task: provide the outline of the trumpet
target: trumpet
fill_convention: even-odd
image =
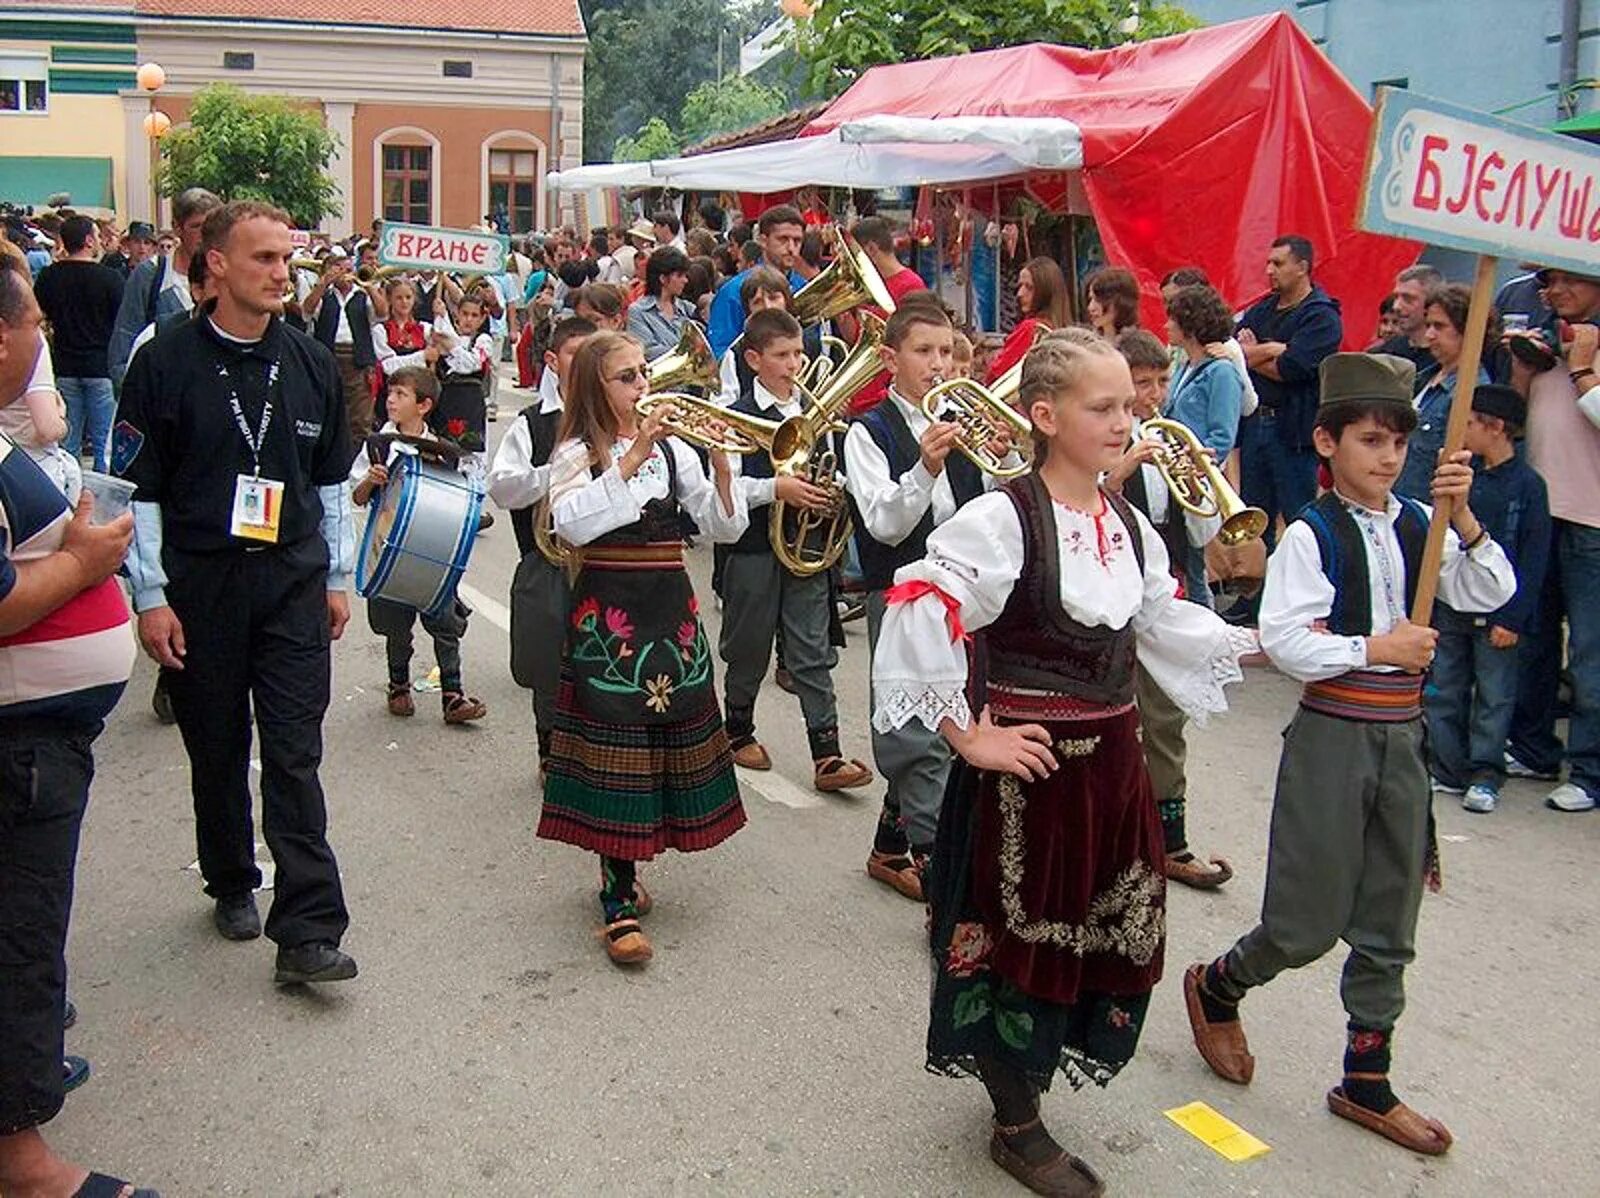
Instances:
[[[1227,480],[1192,430],[1179,422],[1167,419],[1151,419],[1142,424],[1142,437],[1159,446],[1155,461],[1176,503],[1185,510],[1204,519],[1220,515],[1222,523],[1216,538],[1228,547],[1261,538],[1269,519],[1264,510],[1246,505]]]
[[[799,386],[810,393],[821,388],[833,374],[838,364],[849,356],[851,348],[843,339],[825,333],[821,338],[822,352],[808,362],[802,370],[797,380]]]
[[[956,444],[958,449],[981,470],[1000,479],[1017,477],[1031,469],[1031,421],[1012,405],[1020,390],[1022,363],[1018,363],[988,386],[971,379],[959,378],[937,382],[924,397],[920,408],[930,420],[954,422],[960,430]],[[990,444],[998,438],[1009,439],[1021,457],[1019,464],[1007,465],[1003,456],[996,453]]]
[[[552,565],[565,569],[572,565],[573,557],[571,547],[556,535],[553,526],[553,516],[548,495],[539,502],[533,516],[533,529],[536,548]]]

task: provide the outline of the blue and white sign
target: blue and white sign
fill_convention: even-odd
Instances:
[[[1358,225],[1366,231],[1413,239],[1479,254],[1535,263],[1585,274],[1600,274],[1600,147],[1403,90],[1384,89],[1380,96],[1366,168]]]

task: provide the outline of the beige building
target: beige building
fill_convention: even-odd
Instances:
[[[7,156],[27,157],[31,174],[48,177],[52,152],[61,178],[69,177],[67,158],[106,160],[117,211],[123,219],[147,219],[150,209],[150,151],[142,121],[153,108],[182,124],[197,90],[214,81],[300,100],[319,112],[342,146],[331,167],[343,212],[324,223],[335,234],[366,228],[372,218],[466,227],[502,211],[516,233],[558,221],[544,175],[581,163],[584,32],[577,0],[501,0],[496,4],[464,7],[431,0],[402,5],[371,0],[136,0],[131,8],[99,10],[52,1],[62,19],[41,23],[36,0],[25,8],[0,5],[0,68],[17,29],[33,30],[32,68],[61,49],[81,51],[91,22],[98,38],[124,37],[87,46],[116,53],[115,66],[98,67],[92,80],[86,64],[46,64],[47,77],[93,87],[94,114],[79,111],[92,100],[53,91],[42,114],[5,113],[6,78],[0,77],[0,198],[8,198]],[[157,62],[166,70],[166,85],[153,96],[136,88],[132,71],[141,62]],[[28,128],[25,152],[13,149],[12,128]],[[38,48],[48,27],[48,56]]]

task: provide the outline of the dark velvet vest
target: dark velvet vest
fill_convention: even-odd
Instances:
[[[1043,483],[1032,472],[1001,487],[1014,506],[1022,528],[1025,557],[1022,573],[998,619],[982,632],[989,683],[1042,690],[1096,704],[1119,706],[1133,702],[1136,658],[1135,634],[1131,621],[1121,629],[1083,625],[1061,609],[1059,541],[1052,502]],[[1144,568],[1144,547],[1136,518],[1125,499],[1106,493],[1107,506],[1129,535],[1141,576]]]
[[[1323,572],[1336,591],[1327,625],[1329,631],[1344,636],[1366,636],[1372,633],[1371,584],[1365,535],[1345,504],[1334,492],[1326,493],[1302,511],[1300,517],[1316,535]],[[1427,536],[1429,520],[1422,508],[1412,500],[1397,496],[1401,508],[1394,525],[1402,550],[1405,571],[1404,588],[1405,610],[1410,612],[1415,596],[1418,575]]]
[[[527,422],[532,443],[531,465],[538,467],[548,464],[555,445],[563,412],[559,409],[546,413],[541,413],[537,402],[521,410],[521,417]],[[539,503],[510,511],[510,520],[520,553],[524,555],[537,550],[533,520]]]

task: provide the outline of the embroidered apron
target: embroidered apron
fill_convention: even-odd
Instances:
[[[698,604],[682,560],[675,458],[670,450],[663,450],[670,495],[645,502],[640,520],[602,536],[582,549],[582,567],[574,585],[565,653],[573,682],[573,700],[578,713],[601,723],[648,726],[677,724],[700,714],[715,703],[710,645],[698,618]]]

